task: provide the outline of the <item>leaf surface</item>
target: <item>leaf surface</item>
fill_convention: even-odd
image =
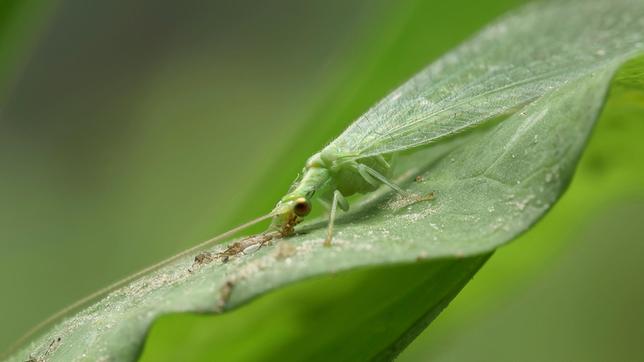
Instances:
[[[274,242],[254,252],[240,252],[225,260],[220,259],[194,264],[194,255],[188,255],[144,276],[58,324],[14,355],[10,360],[44,359],[68,361],[75,360],[133,360],[140,354],[146,334],[154,321],[161,315],[184,312],[209,313],[235,308],[267,292],[297,281],[367,267],[382,267],[354,272],[346,283],[353,292],[330,294],[326,306],[341,303],[340,312],[316,319],[314,315],[327,315],[322,303],[311,303],[307,320],[314,324],[302,328],[321,331],[319,336],[309,336],[287,350],[277,348],[250,352],[237,345],[237,357],[260,357],[274,354],[284,359],[387,359],[393,357],[442,310],[496,248],[510,241],[527,229],[549,210],[565,190],[600,112],[615,73],[622,64],[638,55],[642,44],[633,37],[642,37],[644,4],[619,0],[603,20],[610,24],[630,20],[627,27],[620,26],[601,42],[621,42],[627,38],[632,47],[619,47],[623,53],[611,53],[612,60],[591,61],[572,68],[557,69],[557,83],[533,82],[538,94],[520,108],[489,127],[460,134],[425,149],[402,155],[397,166],[397,183],[417,197],[401,198],[381,188],[353,205],[352,211],[338,219],[333,248],[323,247],[325,221],[314,221],[301,225],[296,236]],[[527,50],[535,51],[535,44],[546,47],[548,43],[539,42],[542,30],[537,21],[527,30],[521,16],[538,19],[541,13],[555,13],[563,23],[576,15],[577,7],[601,7],[599,2],[583,1],[561,10],[556,3],[532,5],[492,26],[505,31],[496,33],[494,41],[503,45],[504,52],[497,54],[499,63],[529,67],[523,56]],[[479,104],[498,103],[500,95],[511,98],[515,89],[509,88],[490,93],[483,87],[475,88],[469,98]],[[642,82],[641,61],[635,61],[620,74],[619,81],[635,87]],[[445,56],[465,63],[477,57],[477,42],[489,41],[489,32],[471,40],[468,59],[458,59],[458,52]],[[597,52],[597,43],[572,44],[569,50],[577,55]],[[460,89],[469,69],[465,66],[458,77],[448,79],[444,89]],[[308,282],[327,291],[343,282],[329,277]],[[520,26],[522,32],[534,34],[534,44],[512,38],[513,26]],[[582,31],[583,22],[568,22],[570,34]],[[145,357],[157,360],[169,354],[154,355],[153,351]],[[513,75],[524,73],[509,72],[505,81],[511,85]],[[211,249],[213,255],[224,250],[224,245]],[[254,239],[242,239],[248,247]]]

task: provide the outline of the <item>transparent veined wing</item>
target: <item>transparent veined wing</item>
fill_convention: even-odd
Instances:
[[[585,0],[594,2],[591,6],[578,6],[579,1],[551,2],[532,4],[505,16],[472,39],[426,68],[370,109],[324,149],[340,156],[366,157],[400,151],[428,144],[441,138],[481,124],[500,115],[517,111],[523,106],[566,83],[591,74],[598,68],[605,69],[613,64],[617,68],[623,60],[644,51],[644,0]],[[586,29],[573,32],[568,29]],[[634,27],[642,30],[633,32]]]

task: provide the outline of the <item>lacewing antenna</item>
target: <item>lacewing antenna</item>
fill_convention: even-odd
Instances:
[[[242,230],[273,217],[272,213],[262,216],[238,226],[179,253],[171,257],[143,269],[106,287],[99,290],[60,310],[35,326],[29,330],[12,345],[4,355],[5,357],[13,353],[25,342],[36,334],[42,329],[56,321],[70,312],[106,294],[146,274],[162,267],[185,256],[229,237]]]

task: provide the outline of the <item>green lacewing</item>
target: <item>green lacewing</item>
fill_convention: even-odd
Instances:
[[[485,29],[476,37],[427,67],[375,105],[322,150],[308,159],[301,178],[279,202],[273,211],[272,227],[285,236],[294,233],[293,227],[311,211],[311,198],[316,197],[331,205],[326,244],[330,245],[337,205],[346,211],[349,206],[344,197],[356,193],[368,193],[383,184],[403,195],[405,191],[388,180],[391,170],[390,158],[397,152],[417,149],[504,115],[519,111],[523,106],[566,83],[593,73],[594,69],[615,66],[644,49],[642,32],[633,32],[634,27],[644,28],[643,6],[635,1],[591,1],[579,3],[574,1],[529,4]]]

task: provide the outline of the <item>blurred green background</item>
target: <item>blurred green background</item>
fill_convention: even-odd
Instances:
[[[305,160],[391,89],[521,1],[428,0],[234,1],[154,1],[6,0],[0,4],[0,280],[0,349],[53,312],[109,283],[270,209],[303,166]],[[497,252],[457,299],[400,357],[405,361],[556,360],[638,360],[644,353],[644,264],[639,261],[644,253],[644,145],[639,141],[643,133],[644,95],[633,92],[626,104],[609,102],[568,193],[542,222],[514,243]],[[167,317],[154,327],[143,357],[154,361],[155,351],[189,349],[202,358],[218,346],[213,340],[199,340],[200,333],[269,310],[279,321],[281,311],[267,308],[275,296],[268,295],[230,317]],[[173,343],[168,332],[174,328],[196,331],[192,342]],[[253,348],[253,341],[245,341],[244,348]],[[284,313],[284,329],[290,320]]]

